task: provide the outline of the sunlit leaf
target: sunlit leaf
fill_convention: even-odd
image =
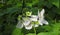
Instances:
[[[21,29],[17,28],[13,30],[15,31],[12,32],[12,35],[24,35],[21,33]]]
[[[30,34],[25,34],[28,35],[36,35],[33,33],[28,33]]]

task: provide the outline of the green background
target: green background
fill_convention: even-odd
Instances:
[[[43,7],[45,10],[45,18],[49,23],[49,25],[45,26],[47,25],[41,26],[40,25],[37,29],[36,27],[36,31],[37,33],[35,34],[40,35],[60,35],[60,15],[59,4],[59,0],[0,0],[0,35],[35,35],[34,31],[32,31],[33,29],[29,31],[28,31],[24,29],[20,29],[16,28],[16,27],[18,20],[17,21],[18,15],[26,16],[25,13],[27,11],[32,11],[33,14],[37,15],[37,10],[40,9],[40,11]],[[21,33],[21,31],[22,31],[22,32]],[[26,33],[26,31],[27,31],[27,32]]]

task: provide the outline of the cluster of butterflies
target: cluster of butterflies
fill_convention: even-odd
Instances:
[[[20,28],[26,27],[24,28],[28,30],[29,30],[33,28],[34,27],[38,27],[40,24],[42,26],[44,24],[48,25],[49,24],[48,21],[45,20],[44,17],[45,10],[43,8],[40,12],[38,8],[38,15],[31,15],[31,12],[29,16],[31,17],[22,17],[23,21],[19,20],[17,26],[15,27]],[[35,22],[33,23],[32,23],[30,22]],[[34,23],[36,22],[38,23]]]

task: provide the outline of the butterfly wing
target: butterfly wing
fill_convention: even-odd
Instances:
[[[38,9],[38,15],[39,19],[43,19],[44,17],[45,10],[43,8],[40,13]]]

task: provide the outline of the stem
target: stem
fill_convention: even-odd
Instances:
[[[36,35],[36,30],[34,26],[34,30],[35,34]]]
[[[34,30],[35,34],[36,35],[36,30],[34,26]],[[34,25],[35,27],[35,24]]]
[[[55,18],[55,22],[56,24],[56,20]]]

